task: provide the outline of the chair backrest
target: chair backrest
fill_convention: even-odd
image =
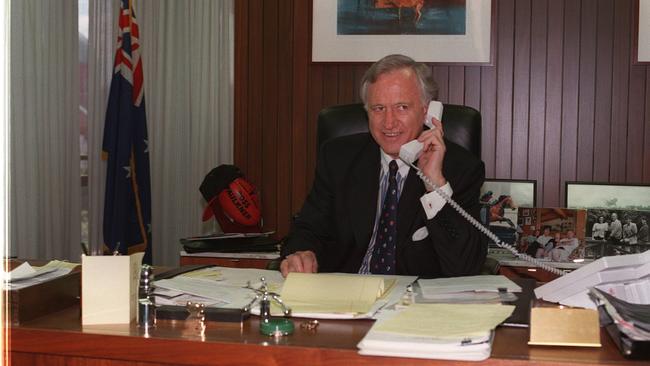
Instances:
[[[481,117],[479,112],[471,107],[449,104],[444,105],[442,120],[445,138],[467,149],[480,159],[481,151]],[[317,137],[319,149],[325,141],[332,138],[364,132],[368,132],[368,118],[362,103],[356,104],[340,105],[324,108],[318,115]]]

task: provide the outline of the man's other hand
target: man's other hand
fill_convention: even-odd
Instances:
[[[318,265],[316,257],[313,251],[298,251],[288,256],[281,262],[280,269],[283,277],[287,277],[289,272],[316,273],[318,269]]]

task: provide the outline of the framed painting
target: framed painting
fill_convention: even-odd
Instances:
[[[635,27],[633,33],[633,46],[634,56],[633,61],[637,64],[650,64],[650,0],[637,0],[635,3]]]
[[[312,55],[312,62],[373,62],[389,54],[404,54],[420,62],[451,64],[467,64],[490,65],[492,61],[495,23],[494,18],[496,12],[493,0],[313,0]]]

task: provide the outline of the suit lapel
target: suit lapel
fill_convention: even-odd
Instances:
[[[348,191],[350,195],[347,200],[353,232],[357,244],[363,246],[369,243],[372,233],[376,213],[377,197],[379,186],[380,158],[378,145],[374,143],[370,143],[359,156],[359,159],[352,165]]]
[[[422,210],[419,199],[425,192],[424,187],[415,171],[411,168],[404,184],[398,206],[398,227],[397,234],[398,232],[397,252],[404,246],[408,236],[411,232],[411,227],[415,222],[414,217]]]

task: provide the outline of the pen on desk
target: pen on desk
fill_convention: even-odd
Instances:
[[[87,256],[88,254],[89,256],[89,250],[86,244],[87,243],[81,242],[81,245],[82,253]]]

